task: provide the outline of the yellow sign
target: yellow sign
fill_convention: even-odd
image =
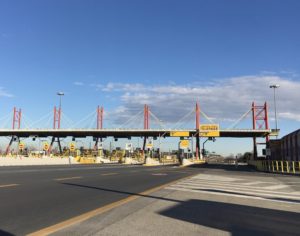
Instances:
[[[25,144],[21,142],[19,144],[19,150],[23,150],[25,146]]]
[[[190,135],[188,131],[171,131],[170,133],[170,137],[189,137],[189,135]]]
[[[44,144],[43,142],[43,149],[44,151],[48,151],[49,149],[49,145],[46,141]]]
[[[181,140],[180,143],[180,147],[181,149],[185,149],[189,147],[189,140]]]
[[[152,140],[148,142],[146,146],[148,149],[152,149],[153,148],[153,144]]]
[[[202,124],[202,126],[201,124],[199,128],[200,130],[200,136],[203,137],[219,137],[220,135],[219,124]]]
[[[75,143],[70,143],[69,147],[70,149],[70,151],[75,151],[76,145],[75,147]]]

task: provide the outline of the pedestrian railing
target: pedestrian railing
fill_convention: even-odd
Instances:
[[[249,164],[255,166],[257,170],[262,171],[264,171],[276,173],[281,173],[296,174],[300,174],[300,161],[291,161],[273,160],[258,160],[254,161],[250,161]]]

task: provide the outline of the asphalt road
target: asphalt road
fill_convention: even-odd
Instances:
[[[102,166],[88,165],[68,166],[0,167],[0,235],[23,235],[34,232],[59,223],[131,196],[137,196],[144,191],[189,176],[195,176],[190,179],[186,179],[151,194],[144,194],[139,198],[100,215],[96,214],[89,219],[56,232],[56,235],[122,235],[125,231],[129,235],[277,235],[299,235],[300,229],[300,176],[287,176],[257,172],[247,166],[209,165],[198,167],[181,168],[168,166],[154,167],[110,165]]]
[[[159,235],[174,236],[178,235],[199,236],[234,236],[247,235],[252,236],[279,235],[299,235],[300,229],[300,176],[277,175],[257,172],[246,166],[218,165],[207,165],[198,169],[198,174],[171,184],[160,190],[149,194],[145,194],[141,197],[109,211],[96,215],[85,220],[58,230],[52,231],[54,236],[79,235],[138,236],[142,235],[153,236]]]
[[[127,197],[144,191],[149,189],[199,172],[198,168],[190,168],[186,169],[173,167],[157,167],[125,166],[115,165],[105,166],[78,165],[74,166],[48,166],[26,167],[0,167],[0,235],[24,235],[57,223]]]

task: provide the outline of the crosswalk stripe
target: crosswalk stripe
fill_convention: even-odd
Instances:
[[[233,196],[237,196],[245,198],[256,198],[275,201],[286,202],[291,202],[296,204],[300,204],[300,191],[293,191],[290,186],[282,183],[267,181],[255,181],[249,182],[249,179],[233,178],[223,178],[222,176],[218,176],[218,178],[213,178],[209,175],[200,174],[189,179],[186,179],[170,186],[167,188],[170,189],[180,191],[196,192],[201,193],[223,195]]]
[[[286,185],[271,185],[273,186],[269,186],[263,187],[266,189],[274,190],[286,188],[289,186]]]
[[[300,204],[296,202],[276,199],[267,199],[261,196],[246,196],[238,194],[232,193],[226,193],[214,192],[210,192],[203,190],[198,190],[188,189],[178,188],[170,186],[165,189],[180,191],[192,192],[197,193],[201,193],[217,195],[224,196],[228,196],[232,197],[233,196],[238,198],[255,199],[270,201],[277,202],[287,203],[288,202],[290,204]]]
[[[257,181],[254,181],[252,182],[245,183],[243,184],[248,186],[251,185],[264,184],[269,183],[270,182]]]
[[[204,181],[196,181],[198,182],[192,181],[185,181],[181,183],[190,185],[194,185],[193,184],[197,186],[205,185],[214,186],[222,186],[230,188],[247,189],[247,190],[262,191],[269,192],[281,194],[290,194],[290,192],[286,193],[287,192],[276,192],[270,189],[266,189],[265,185],[264,187],[259,186],[257,187],[242,186],[244,185],[241,183],[235,183],[237,184],[229,183],[215,183]],[[285,186],[285,188],[288,188],[288,186]]]
[[[276,192],[255,191],[252,190],[250,191],[244,188],[231,188],[219,186],[211,186],[207,185],[195,186],[188,186],[185,184],[176,184],[171,186],[178,187],[186,189],[196,189],[205,190],[205,189],[212,190],[219,190],[231,192],[240,193],[244,194],[245,193],[255,195],[262,195],[272,197],[288,198],[298,200],[300,200],[300,195],[283,194],[279,194]]]

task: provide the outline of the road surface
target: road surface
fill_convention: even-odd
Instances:
[[[270,174],[257,172],[246,166],[214,165],[201,166],[196,168],[124,166],[117,165],[103,166],[86,166],[20,167],[10,167],[0,168],[0,234],[15,235],[22,235],[35,232],[39,235],[49,233],[57,236],[62,235],[299,235],[300,229],[300,176],[290,176]],[[173,182],[161,189],[153,190],[154,187]],[[125,199],[131,199],[120,204]],[[154,191],[145,192],[150,189]]]

